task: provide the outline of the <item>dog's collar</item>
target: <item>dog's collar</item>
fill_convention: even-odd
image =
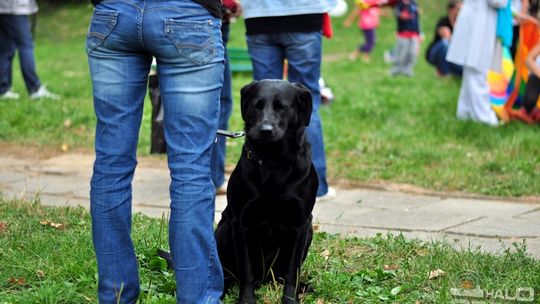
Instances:
[[[263,166],[263,165],[267,166],[278,165],[283,164],[283,160],[287,161],[288,162],[296,161],[298,159],[298,155],[296,154],[285,155],[284,157],[277,159],[268,158],[264,158],[257,154],[251,147],[248,143],[245,143],[243,147],[244,152],[247,159],[258,164],[259,166]]]

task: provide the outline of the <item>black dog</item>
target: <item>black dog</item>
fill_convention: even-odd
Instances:
[[[311,213],[315,202],[318,181],[311,157],[311,148],[307,141],[305,130],[309,123],[312,110],[312,95],[305,86],[281,80],[263,80],[250,83],[241,89],[241,113],[245,123],[246,139],[240,159],[229,180],[227,192],[228,205],[223,212],[215,233],[220,259],[224,269],[226,291],[235,281],[239,283],[240,291],[238,304],[256,303],[254,289],[262,283],[275,279],[280,280],[284,285],[283,304],[298,304],[298,276],[302,264],[307,255],[313,234]]]

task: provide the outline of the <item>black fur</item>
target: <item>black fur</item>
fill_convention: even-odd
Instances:
[[[301,84],[293,84],[280,80],[264,80],[251,82],[241,90],[241,111],[245,124],[246,138],[241,157],[229,180],[227,192],[228,204],[224,211],[215,233],[220,259],[224,269],[226,288],[230,287],[232,283],[238,283],[240,288],[239,303],[256,303],[254,290],[257,286],[274,278],[284,284],[283,304],[298,304],[298,276],[302,264],[307,255],[313,234],[311,213],[315,202],[318,185],[318,181],[311,157],[311,150],[306,138],[305,128],[309,124],[312,108],[312,99],[309,90]]]

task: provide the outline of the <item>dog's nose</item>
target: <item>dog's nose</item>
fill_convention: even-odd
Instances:
[[[260,129],[259,132],[264,135],[269,135],[273,132],[274,128],[271,124],[265,123],[263,124],[262,124]]]

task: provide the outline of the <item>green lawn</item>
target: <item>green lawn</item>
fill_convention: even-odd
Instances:
[[[499,293],[515,296],[517,288],[526,288],[529,292],[521,295],[530,297],[530,289],[535,291],[534,301],[526,303],[540,303],[540,262],[527,255],[525,244],[515,244],[513,248],[502,248],[499,255],[484,254],[472,247],[458,252],[452,248],[452,241],[428,243],[407,240],[401,235],[381,235],[366,239],[349,238],[345,239],[323,233],[316,233],[306,261],[301,272],[301,280],[310,285],[311,291],[302,295],[303,303],[309,304],[376,303],[452,303],[451,288],[465,289],[480,288],[492,294],[490,299],[487,295],[485,300],[492,300]],[[91,223],[89,214],[84,209],[42,207],[38,201],[28,202],[0,198],[0,304],[11,304],[96,303],[97,280],[95,259],[91,239]],[[139,303],[157,304],[175,303],[174,296],[175,284],[173,273],[166,269],[166,263],[155,255],[157,248],[167,248],[167,225],[160,220],[137,215],[133,224],[133,238],[139,262],[142,292]],[[279,285],[269,284],[257,291],[259,303],[272,304],[279,303],[280,295]],[[224,300],[225,304],[234,304],[236,289],[234,295],[228,294]],[[502,303],[498,297],[495,302]]]
[[[438,191],[453,191],[515,197],[538,195],[540,190],[540,161],[539,128],[516,122],[497,128],[456,120],[455,112],[460,80],[450,79],[438,79],[423,58],[424,49],[431,38],[435,21],[444,11],[445,1],[420,0],[422,26],[427,38],[423,45],[416,69],[416,76],[412,78],[392,78],[388,76],[389,67],[382,62],[382,53],[393,46],[395,22],[392,17],[385,17],[378,31],[378,40],[371,64],[348,61],[345,56],[361,42],[361,34],[355,26],[344,30],[342,23],[344,17],[334,19],[335,38],[323,41],[325,55],[345,54],[344,59],[324,61],[322,70],[324,78],[337,97],[333,105],[320,109],[323,120],[329,175],[332,183],[344,180],[355,183],[370,183],[382,181],[411,184]],[[60,101],[31,101],[26,96],[20,101],[0,101],[0,141],[16,144],[28,144],[47,147],[59,150],[63,143],[72,148],[92,149],[95,120],[92,107],[91,89],[84,46],[85,35],[92,9],[90,5],[70,3],[54,6],[43,4],[38,19],[35,53],[39,75],[52,91],[64,96]],[[251,80],[250,74],[234,76],[235,107],[230,128],[237,130],[242,128],[238,105],[240,88]],[[147,101],[138,154],[145,155],[149,154],[151,105]],[[230,46],[245,47],[243,21],[233,23]],[[236,140],[229,150],[228,163],[233,166],[239,155],[241,141]],[[23,81],[16,64],[14,90],[24,92]],[[73,121],[69,128],[64,125],[66,119]]]

